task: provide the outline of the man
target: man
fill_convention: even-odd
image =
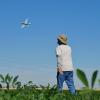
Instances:
[[[58,45],[56,49],[57,64],[57,84],[59,92],[62,92],[63,86],[63,82],[65,81],[68,87],[69,91],[71,94],[75,94],[75,88],[73,78],[73,69],[74,71],[73,66],[71,52],[71,47],[66,43],[68,42],[67,37],[63,34],[62,34],[58,36],[57,41]]]

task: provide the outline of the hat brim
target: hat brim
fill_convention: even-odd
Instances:
[[[64,44],[68,44],[66,42],[68,41],[65,41],[59,37],[57,39],[63,43]]]

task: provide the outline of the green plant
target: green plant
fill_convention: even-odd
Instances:
[[[30,86],[31,84],[31,82],[28,82],[27,84],[28,87],[29,85],[29,87],[26,88],[26,87],[24,88],[20,88],[20,91],[19,89],[9,90],[10,91],[5,90],[1,89],[3,90],[0,90],[0,100],[99,100],[100,95],[100,91],[88,90],[83,91],[82,89],[82,91],[80,90],[76,91],[79,93],[76,95],[72,95],[67,91],[63,91],[62,93],[58,93],[57,90],[57,86],[55,85],[51,87],[49,83],[47,86],[40,85],[41,89],[37,89],[37,87],[35,88],[36,87],[32,88],[32,86],[30,89]],[[28,83],[29,83],[30,83],[30,84],[29,84]]]
[[[82,70],[78,69],[76,70],[78,78],[80,79],[83,84],[87,87],[89,87],[89,84],[87,78],[85,74]]]
[[[12,86],[15,87],[18,81],[19,76],[18,75],[14,77],[12,81]]]
[[[0,88],[2,88],[2,84],[0,84]]]
[[[18,82],[18,78],[19,76],[18,75],[14,77],[10,75],[8,74],[10,73],[6,74],[4,77],[1,73],[0,75],[0,79],[2,84],[6,84],[7,91],[8,89],[9,91],[10,86],[14,88],[16,87],[14,86],[18,86],[20,82]],[[2,86],[2,85],[1,84],[1,86]]]
[[[84,89],[88,89],[89,87],[89,83],[87,78],[85,72],[79,69],[76,70],[77,75],[80,80],[85,86],[86,88]],[[94,84],[95,84],[98,73],[98,70],[95,70],[92,75],[91,80],[91,88],[93,89],[94,88]]]
[[[1,82],[1,83],[5,83],[6,85],[6,87],[9,91],[10,84],[13,77],[8,74],[6,74],[5,78],[4,76],[0,74]]]
[[[0,74],[0,82],[3,83],[5,82],[5,80],[2,74]],[[2,88],[2,84],[0,84],[1,86]]]
[[[98,81],[100,85],[100,78]]]
[[[13,76],[10,76],[9,73],[5,76],[5,79],[6,87],[9,91],[11,81],[12,81]]]
[[[95,84],[98,73],[98,70],[95,70],[92,75],[91,82],[91,87],[93,90],[94,84]]]

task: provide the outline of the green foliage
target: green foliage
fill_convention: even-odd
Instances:
[[[98,81],[100,85],[100,78]]]
[[[27,82],[26,84],[22,85],[21,82],[18,81],[18,76],[19,78],[18,74],[16,77],[10,76],[8,73],[6,76],[5,74],[5,78],[3,75],[0,75],[1,82],[4,83],[10,83],[18,87],[15,89],[5,89],[7,90],[1,89],[0,92],[0,100],[99,100],[100,98],[100,91],[95,91],[91,89],[88,89],[88,85],[87,84],[84,90],[77,90],[77,95],[72,95],[68,92],[70,91],[65,91],[65,89],[62,93],[58,93],[57,86],[58,85],[50,86],[49,82],[47,86],[39,85],[41,86],[34,85],[32,81]],[[97,76],[97,72],[98,74],[97,70],[95,71],[94,72],[92,76],[92,85],[93,87]],[[78,75],[84,79],[84,77],[86,78],[85,73],[79,70],[78,71]],[[85,79],[84,84],[86,80],[86,79]],[[9,85],[10,87],[10,84]]]
[[[17,81],[19,77],[17,74],[16,78],[15,76],[12,82],[12,84],[15,84]]]
[[[19,84],[17,84],[21,82],[18,82],[18,78],[19,76],[18,75],[14,77],[10,75],[8,74],[10,73],[6,74],[4,77],[1,73],[0,76],[0,81],[1,83],[0,84],[2,88],[2,84],[6,84],[6,87],[8,91],[10,87],[10,86],[14,88],[16,85],[18,87]]]
[[[99,99],[100,95],[100,91],[87,90],[83,90],[77,91],[79,93],[76,95],[72,95],[67,91],[63,91],[63,93],[59,94],[61,93],[55,92],[50,92],[50,90],[52,87],[48,90],[48,93],[47,90],[43,90],[42,89],[40,90],[36,89],[36,90],[28,88],[27,89],[25,88],[26,89],[16,90],[10,90],[8,91],[4,90],[0,90],[0,100],[99,100],[100,98]],[[48,85],[46,88],[47,89]]]
[[[78,77],[85,86],[83,89],[89,89],[89,83],[86,76],[85,72],[79,69],[77,69],[76,72]],[[98,70],[95,70],[92,75],[91,80],[91,89],[93,89],[95,83],[97,78],[98,72]]]
[[[78,78],[80,79],[83,84],[87,87],[89,87],[88,81],[86,76],[84,72],[82,70],[78,69],[76,70]]]
[[[0,77],[2,84],[5,80],[2,74],[0,74]]]
[[[93,88],[98,74],[98,70],[95,70],[92,75],[91,84],[91,88]]]

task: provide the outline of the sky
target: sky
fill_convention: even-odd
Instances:
[[[62,33],[66,34],[68,38],[68,43],[72,48],[72,52],[73,62],[75,70],[74,81],[75,79],[75,85],[78,89],[78,87],[82,87],[83,85],[79,80],[76,75],[76,69],[78,68],[83,70],[86,74],[89,80],[90,80],[93,71],[97,69],[100,73],[100,53],[99,54],[100,48],[100,1],[98,0],[7,0],[0,0],[0,73],[4,75],[8,73],[15,76],[17,75],[21,76],[18,78],[23,82],[27,82],[30,80],[32,80],[34,84],[41,84],[45,85],[48,83],[52,84],[50,85],[56,84],[56,62],[55,49],[57,45],[57,36]],[[19,28],[21,27],[21,22],[25,20],[27,17],[31,23],[32,24],[28,27],[23,29]],[[100,75],[99,73],[98,78],[99,79],[100,79]],[[96,84],[97,88],[98,86],[98,81]]]

